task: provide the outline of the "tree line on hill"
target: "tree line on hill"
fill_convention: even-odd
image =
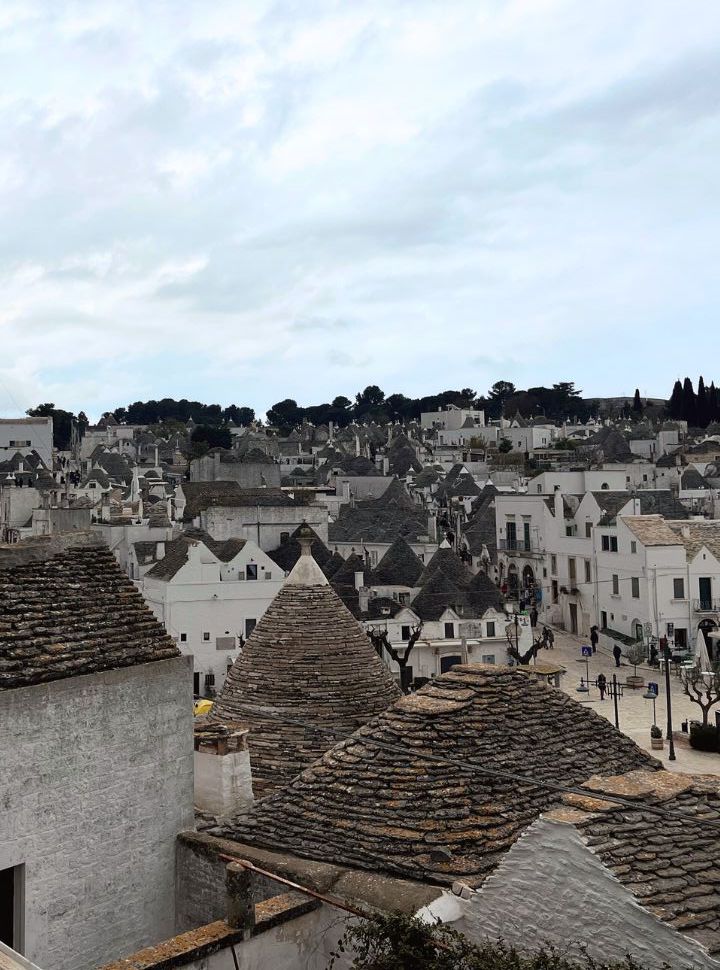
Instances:
[[[685,377],[683,382],[676,380],[668,405],[668,417],[675,419],[687,420],[689,427],[704,428],[710,424],[720,422],[720,391],[715,387],[714,380],[708,388],[700,375],[696,392],[692,381],[689,377]]]

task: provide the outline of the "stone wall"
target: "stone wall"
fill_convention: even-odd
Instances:
[[[193,825],[192,658],[177,658],[0,692],[0,749],[4,765],[0,781],[0,868],[25,865],[24,952],[29,959],[48,970],[89,970],[175,933],[175,851],[177,834]]]

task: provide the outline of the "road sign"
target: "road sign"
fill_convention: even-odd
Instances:
[[[658,683],[654,682],[648,682],[647,688],[649,692],[653,692],[657,696],[659,693],[659,687]]]
[[[581,653],[583,658],[592,657],[592,650],[591,646],[581,646]]]

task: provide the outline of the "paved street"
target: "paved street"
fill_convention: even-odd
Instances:
[[[720,774],[720,754],[696,751],[690,747],[686,737],[680,734],[680,723],[687,718],[701,720],[701,709],[683,693],[681,681],[672,674],[671,679],[672,713],[675,732],[676,762],[669,762],[667,740],[663,750],[651,752],[669,769],[683,772]],[[585,703],[610,721],[615,718],[612,697],[601,701],[596,687],[591,686],[589,696],[576,692],[581,677],[585,678],[585,663],[580,661],[580,647],[590,642],[566,632],[555,630],[555,647],[553,651],[542,651],[538,659],[557,661],[566,667],[567,672],[562,678],[561,687],[578,701]],[[642,698],[645,691],[641,689],[625,689],[623,697],[618,698],[620,729],[642,747],[650,751],[650,727],[652,723],[652,702]],[[590,680],[594,680],[601,671],[611,681],[614,672],[623,680],[633,672],[633,666],[625,663],[617,671],[611,653],[601,648],[589,661]],[[656,703],[657,722],[665,734],[666,719],[665,684],[659,669],[638,666],[638,674],[642,674],[646,680],[660,683],[660,694]],[[714,708],[710,720],[714,724]]]

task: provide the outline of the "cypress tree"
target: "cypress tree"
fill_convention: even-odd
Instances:
[[[696,426],[696,398],[692,381],[688,376],[683,381],[682,398],[682,418],[686,420],[689,426]]]
[[[707,395],[703,377],[702,374],[699,378],[696,405],[696,422],[699,427],[706,427],[710,420],[709,413]]]
[[[633,412],[637,415],[641,415],[643,408],[641,399],[639,389],[636,388],[634,396],[633,405]]]
[[[668,406],[668,413],[671,418],[678,419],[682,417],[682,410],[683,392],[682,385],[679,379],[675,382]]]

